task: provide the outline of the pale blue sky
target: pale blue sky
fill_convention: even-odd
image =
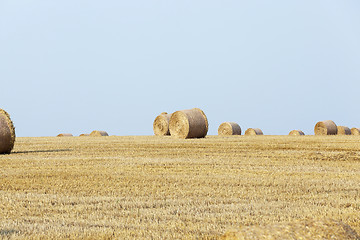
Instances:
[[[209,0],[133,0],[129,1],[113,0],[96,1],[92,0],[63,0],[59,1],[39,0],[0,0],[0,78],[2,89],[0,96],[0,106],[11,114],[18,136],[54,136],[61,132],[68,132],[77,135],[97,129],[106,131],[111,135],[153,135],[152,124],[156,116],[163,111],[169,112],[196,107],[203,109],[209,120],[209,135],[217,134],[217,128],[223,121],[235,121],[241,125],[243,132],[250,127],[260,127],[265,134],[285,134],[294,129],[301,129],[307,134],[313,134],[313,127],[317,121],[331,119],[339,125],[360,127],[359,99],[360,79],[360,0],[297,0],[250,1],[230,0],[215,1]]]

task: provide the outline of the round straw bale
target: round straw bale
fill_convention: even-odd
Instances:
[[[13,148],[14,146],[16,136],[15,135],[15,128],[9,114],[4,110],[0,108],[0,154],[9,154]]]
[[[251,135],[249,136],[258,135],[263,135],[263,133],[261,129],[257,128],[249,128],[245,131],[245,135]]]
[[[62,134],[58,134],[57,137],[70,137],[74,136],[70,133],[60,133]]]
[[[107,132],[105,131],[101,131],[95,130],[91,132],[90,135],[91,136],[96,136],[94,137],[101,136],[109,136]]]
[[[228,239],[234,240],[237,239],[271,239],[275,240],[286,239],[298,239],[311,240],[334,239],[344,240],[347,239],[359,239],[359,235],[348,225],[340,221],[328,219],[324,220],[318,220],[306,219],[287,223],[278,223],[265,226],[246,226],[242,227],[238,230],[229,231],[219,238],[223,240]]]
[[[90,134],[81,134],[78,136],[90,136]]]
[[[360,128],[352,128],[351,130],[351,134],[354,135],[360,135]]]
[[[218,135],[241,135],[241,128],[238,123],[232,122],[225,122],[221,124],[218,129]]]
[[[172,115],[169,122],[169,127],[171,136],[178,138],[203,138],[207,135],[208,129],[208,121],[206,116],[202,110],[198,108],[194,108],[192,109],[177,111],[174,113]]]
[[[351,131],[350,128],[349,128],[345,126],[337,126],[337,135],[351,135]]]
[[[337,125],[331,120],[325,120],[327,121],[323,121],[317,122],[314,128],[314,131],[315,135],[336,135],[337,133]]]
[[[292,130],[289,134],[289,135],[300,136],[305,135],[303,131],[299,130]]]
[[[155,135],[157,136],[161,136],[170,135],[169,127],[169,123],[171,115],[172,114],[166,114],[168,113],[164,112],[162,113],[156,117],[153,123],[153,130]]]

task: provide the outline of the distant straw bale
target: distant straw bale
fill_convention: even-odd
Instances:
[[[238,123],[232,122],[225,122],[221,124],[218,129],[218,135],[241,135],[241,128]]]
[[[58,137],[70,137],[74,136],[70,133],[61,133],[56,136]]]
[[[208,129],[208,122],[207,118],[205,114],[201,109],[197,108],[192,108],[194,109],[183,110],[173,113],[170,119],[169,123],[169,127],[171,136],[178,138],[203,138],[207,135]]]
[[[0,154],[9,154],[12,150],[14,146],[16,136],[15,133],[15,128],[9,114],[4,110],[0,108]]]
[[[336,135],[338,130],[337,129],[337,125],[331,120],[325,120],[327,121],[323,121],[317,122],[314,128],[314,131],[315,135]]]
[[[296,221],[289,223],[283,223],[273,224],[261,227],[262,226],[248,226],[242,227],[237,231],[230,231],[224,234],[220,239],[225,240],[238,240],[249,239],[260,240],[264,239],[273,240],[288,240],[293,239],[312,240],[335,239],[339,240],[360,239],[358,234],[348,225],[340,221],[332,220],[315,220],[305,219],[307,220]]]
[[[351,134],[354,135],[360,135],[360,128],[352,128],[351,130]]]
[[[301,136],[305,135],[303,131],[299,130],[293,130],[288,134],[290,135],[297,136]]]
[[[107,132],[105,131],[101,131],[95,130],[91,132],[89,136],[97,137],[98,136],[109,136]]]
[[[90,134],[80,134],[79,136],[83,137],[84,136],[90,136]]]
[[[170,135],[169,124],[170,119],[171,115],[166,112],[164,112],[162,113],[156,117],[153,123],[153,130],[155,135],[158,136],[163,136]]]
[[[258,135],[263,135],[263,133],[261,129],[257,128],[249,128],[245,131],[245,135],[253,136]]]
[[[350,128],[349,128],[345,126],[337,126],[337,135],[351,135],[351,131]]]

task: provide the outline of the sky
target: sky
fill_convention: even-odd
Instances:
[[[237,122],[244,133],[247,128],[261,128],[265,135],[276,135],[287,134],[294,129],[301,129],[307,134],[314,134],[313,129],[317,121],[332,119],[338,125],[360,128],[360,112],[358,108],[360,99],[360,0],[272,0],[220,0],[127,0],[63,0],[59,1],[37,0],[0,0],[0,81],[1,85],[0,106],[10,114],[16,128],[16,135],[20,137],[37,136],[55,136],[60,133],[70,133],[76,135],[102,129],[112,135],[153,135],[152,123],[158,114],[197,107],[204,111],[209,121],[209,135],[216,135],[220,123],[228,121]]]

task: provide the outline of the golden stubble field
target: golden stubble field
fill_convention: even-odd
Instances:
[[[244,226],[284,223],[298,219],[312,218],[341,220],[360,233],[360,136],[354,136],[252,136],[231,136],[227,137],[209,136],[204,139],[176,139],[169,137],[143,136],[111,137],[53,137],[17,138],[13,154],[0,156],[0,238],[39,239],[43,238],[90,239],[195,239],[202,238],[215,239],[229,230]]]

